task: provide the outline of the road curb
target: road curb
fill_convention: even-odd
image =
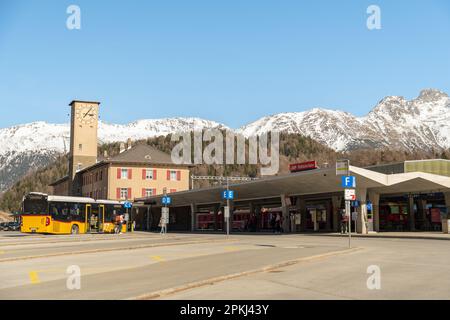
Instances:
[[[215,277],[208,279],[194,282],[173,288],[161,290],[146,294],[141,295],[127,299],[128,300],[150,300],[174,294],[180,292],[212,284],[242,277],[259,273],[266,272],[304,262],[326,258],[333,256],[355,252],[362,250],[359,246],[355,248],[353,248],[330,252],[286,261],[256,269],[251,270],[228,275]]]
[[[424,237],[420,236],[408,235],[399,236],[393,235],[378,235],[374,234],[366,235],[361,235],[353,234],[352,232],[352,238],[356,238],[369,239],[373,238],[378,239],[406,239],[427,240],[437,240],[450,241],[450,237],[446,238],[445,237],[431,236]],[[328,234],[307,234],[307,236],[322,236],[340,238],[348,238],[348,235]]]
[[[96,249],[79,251],[69,252],[62,252],[51,254],[40,255],[32,256],[19,257],[9,258],[0,259],[0,263],[27,260],[42,258],[48,258],[50,257],[65,256],[82,254],[97,253],[108,252],[120,250],[130,250],[150,248],[158,247],[173,246],[179,245],[200,244],[205,243],[228,242],[236,242],[237,240],[228,239],[218,240],[209,239],[200,241],[199,240],[193,241],[177,242],[163,243],[144,245],[126,247],[102,249]]]

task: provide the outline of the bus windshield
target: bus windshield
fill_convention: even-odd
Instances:
[[[25,199],[24,202],[23,208],[24,212],[22,213],[27,214],[48,214],[47,200],[43,199]]]

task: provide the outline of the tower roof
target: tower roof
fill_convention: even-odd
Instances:
[[[70,102],[69,106],[71,106],[75,103],[91,103],[100,105],[101,103],[96,101],[92,101],[80,100],[72,100],[72,102]]]

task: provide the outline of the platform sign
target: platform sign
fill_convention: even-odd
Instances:
[[[356,188],[356,177],[354,176],[342,176],[341,182],[341,186],[344,188]]]
[[[350,165],[349,160],[338,160],[336,163],[336,175],[349,175]]]
[[[128,201],[127,201],[123,203],[123,207],[126,209],[131,209],[132,207],[132,203]]]
[[[345,200],[348,201],[355,201],[356,199],[356,190],[354,189],[345,189]]]
[[[234,191],[232,190],[226,190],[222,191],[222,199],[229,200],[233,200],[234,198]]]
[[[367,207],[367,209],[368,211],[372,211],[373,210],[373,206],[371,202],[369,200],[366,205]]]
[[[290,164],[289,166],[289,170],[291,173],[304,171],[313,170],[318,168],[317,162],[315,161],[309,161],[307,162],[298,163]]]
[[[171,197],[167,196],[164,196],[162,199],[162,204],[165,205],[170,205],[171,203]]]
[[[169,223],[169,208],[167,207],[162,207],[161,210],[162,208],[161,215],[162,219],[162,223],[167,224]]]

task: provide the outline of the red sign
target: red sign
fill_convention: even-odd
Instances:
[[[433,208],[430,210],[431,214],[431,219],[432,223],[441,223],[441,213],[439,208]]]
[[[291,164],[290,163],[289,168],[290,172],[298,172],[302,171],[313,170],[318,168],[317,163],[316,161],[309,161],[307,162]]]

